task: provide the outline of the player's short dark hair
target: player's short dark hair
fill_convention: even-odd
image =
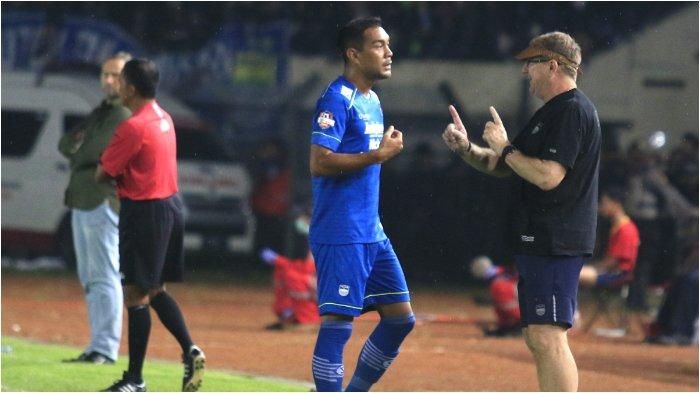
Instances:
[[[361,49],[364,39],[364,33],[368,28],[377,27],[382,27],[382,21],[380,17],[360,17],[352,20],[340,28],[337,39],[337,48],[346,63],[348,60],[346,54],[346,50],[349,48]]]
[[[606,196],[610,199],[623,205],[627,197],[627,191],[622,187],[613,185],[609,185],[602,189],[600,193],[601,197]]]
[[[125,81],[129,84],[133,85],[140,96],[144,98],[155,98],[159,79],[159,72],[155,63],[150,60],[141,58],[137,58],[126,62],[122,71]]]
[[[128,52],[124,51],[120,51],[118,52],[113,54],[106,58],[103,62],[104,63],[111,60],[121,60],[125,62],[125,63],[133,59],[133,56]]]

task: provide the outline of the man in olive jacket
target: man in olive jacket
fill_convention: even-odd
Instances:
[[[101,154],[108,144],[117,126],[131,115],[130,111],[119,102],[119,77],[125,62],[131,59],[131,55],[121,52],[109,58],[102,64],[100,81],[105,98],[99,106],[93,110],[77,130],[68,133],[60,139],[58,150],[70,160],[71,177],[65,193],[65,203],[71,210],[73,241],[76,254],[78,275],[85,294],[91,333],[90,342],[85,351],[76,358],[66,361],[102,364],[113,364],[117,358],[121,335],[123,298],[119,268],[118,226],[119,220],[119,202],[114,185],[106,182],[96,182],[94,175]]]

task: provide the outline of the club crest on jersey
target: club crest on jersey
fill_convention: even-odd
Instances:
[[[544,316],[545,312],[546,312],[545,305],[543,304],[537,304],[535,308],[535,311],[538,316]]]
[[[327,129],[334,126],[335,122],[334,117],[332,113],[327,111],[324,111],[320,113],[317,119],[318,126],[322,129]]]
[[[349,293],[349,285],[342,285],[342,283],[339,287],[338,292],[340,296],[347,296]]]

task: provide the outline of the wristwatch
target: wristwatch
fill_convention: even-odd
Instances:
[[[510,144],[508,145],[502,149],[501,156],[504,159],[510,154],[516,151],[517,149],[516,147]]]

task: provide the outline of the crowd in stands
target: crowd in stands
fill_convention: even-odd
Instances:
[[[586,56],[614,46],[641,29],[686,5],[682,2],[646,2],[642,3],[608,2],[426,2],[422,1],[380,2],[354,2],[136,2],[128,6],[115,2],[10,2],[3,5],[3,11],[44,11],[49,21],[56,23],[69,16],[79,16],[112,22],[131,34],[153,54],[163,51],[189,51],[199,49],[220,30],[221,26],[229,22],[244,23],[282,22],[289,24],[291,52],[305,55],[333,55],[333,41],[317,37],[334,37],[337,26],[356,16],[381,15],[390,34],[397,56],[408,58],[427,58],[494,61],[510,58],[517,49],[525,46],[531,37],[546,31],[561,30],[571,33],[582,46]]]

